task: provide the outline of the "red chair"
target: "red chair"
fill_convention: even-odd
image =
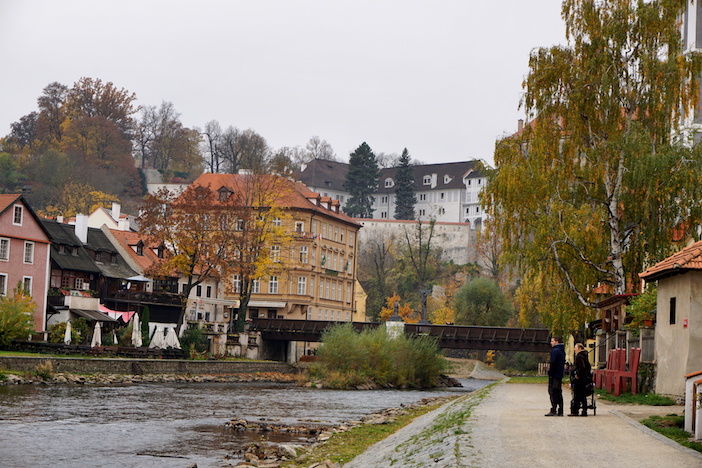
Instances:
[[[622,370],[617,372],[613,375],[614,391],[614,396],[619,396],[627,387],[627,380],[629,380],[632,395],[637,393],[637,376],[641,351],[641,348],[631,348],[631,354],[630,354],[628,370]]]
[[[622,353],[620,348],[618,348],[609,350],[605,369],[597,369],[592,372],[595,380],[595,386],[598,388],[604,389],[611,392],[613,387],[613,380],[612,378],[615,372],[621,370],[621,362],[620,364]]]

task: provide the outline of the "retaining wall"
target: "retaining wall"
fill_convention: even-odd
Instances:
[[[284,373],[294,373],[298,371],[292,366],[282,362],[219,361],[173,360],[145,359],[131,359],[109,358],[94,359],[47,357],[0,357],[0,369],[23,371],[32,371],[36,369],[37,365],[47,361],[51,362],[54,372],[89,374],[99,373],[104,374],[236,374],[273,372]]]

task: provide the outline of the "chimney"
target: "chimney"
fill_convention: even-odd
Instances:
[[[119,222],[120,217],[121,213],[121,205],[118,203],[114,202],[113,204],[112,202],[112,217],[115,222]]]
[[[519,119],[518,121],[518,125],[517,132],[521,132],[523,130],[524,126],[524,121],[523,119]]]
[[[62,223],[64,222],[64,218],[63,215],[58,215],[56,219],[58,223]]]
[[[75,233],[78,238],[83,244],[87,244],[88,222],[88,216],[84,214],[77,214],[75,224]]]
[[[122,231],[130,231],[130,224],[129,220],[125,218],[126,219],[122,219],[118,220],[118,226],[117,230]]]

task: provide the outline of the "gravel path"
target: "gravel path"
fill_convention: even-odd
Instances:
[[[639,416],[680,412],[682,408],[611,405],[601,400],[597,401],[597,417],[543,417],[549,407],[546,385],[499,383],[461,398],[419,418],[387,439],[376,444],[344,466],[348,468],[387,467],[552,467],[556,466],[581,467],[604,466],[621,468],[634,467],[702,467],[702,455],[672,442],[636,422]],[[564,386],[564,398],[569,401],[570,391]]]

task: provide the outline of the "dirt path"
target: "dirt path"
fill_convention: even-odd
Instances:
[[[620,406],[598,401],[596,417],[543,417],[549,407],[546,385],[533,384],[512,384],[500,383],[492,387],[461,398],[433,412],[418,418],[412,423],[357,457],[345,467],[466,467],[583,467],[604,466],[621,468],[636,467],[702,467],[702,455],[678,445],[639,424],[627,415],[660,414],[660,407]],[[564,396],[569,399],[569,391],[564,386]],[[680,411],[677,407],[666,412]]]

